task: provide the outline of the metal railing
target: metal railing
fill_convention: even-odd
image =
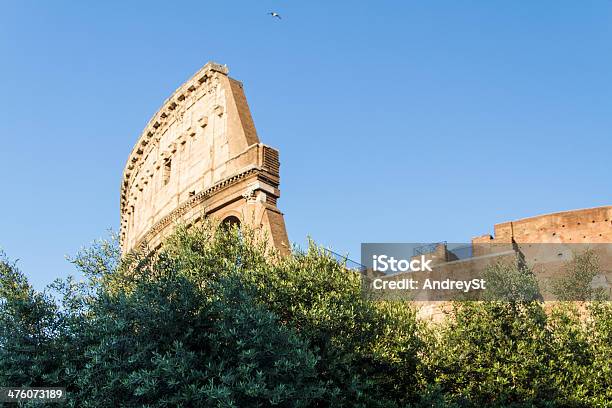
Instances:
[[[332,257],[339,263],[345,265],[349,269],[363,271],[367,270],[365,266],[357,262],[350,259],[346,256],[341,255],[329,249],[325,249],[323,250]]]
[[[419,255],[423,255],[434,252],[438,245],[444,245],[447,251],[459,260],[463,260],[471,258],[473,255],[473,247],[471,244],[460,246],[452,246],[448,247],[446,241],[442,241],[423,245],[414,248],[413,252],[415,256]],[[348,269],[362,271],[366,271],[367,267],[360,263],[351,259],[346,255],[342,255],[326,248],[322,248],[321,251],[333,258],[340,264],[345,265]],[[302,254],[306,253],[303,249],[298,249]]]
[[[446,241],[442,241],[440,242],[436,242],[422,245],[418,246],[413,249],[413,254],[414,256],[418,256],[433,253],[439,245],[443,245],[446,247],[447,242]]]
[[[463,260],[468,259],[473,257],[473,247],[470,243],[470,245],[459,246],[457,247],[447,248],[449,252],[456,256],[458,260]]]
[[[449,245],[446,240],[445,241],[437,242],[426,244],[421,245],[413,249],[413,255],[416,256],[425,255],[433,253],[439,245],[443,245],[445,249],[449,254],[451,259],[455,257],[459,260],[467,259],[472,257],[473,252],[473,248],[471,244],[459,246],[454,246],[451,244]]]
[[[331,250],[326,248],[318,248],[325,254],[332,258],[338,263],[345,266],[349,269],[353,270],[364,271],[367,269],[364,265],[351,259],[346,255],[342,255]],[[294,246],[294,250],[302,254],[302,255],[306,255],[307,251],[301,248],[295,247]]]

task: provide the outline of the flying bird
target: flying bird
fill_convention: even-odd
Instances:
[[[275,18],[281,19],[281,17],[278,13],[274,12],[270,12],[267,14],[271,15],[274,19]]]

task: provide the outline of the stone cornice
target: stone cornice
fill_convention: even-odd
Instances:
[[[148,241],[166,228],[170,224],[179,220],[192,209],[196,207],[220,191],[229,187],[253,175],[261,175],[264,180],[268,181],[269,177],[266,176],[267,170],[260,167],[253,166],[244,170],[241,172],[220,181],[211,187],[195,195],[155,223],[152,227],[145,232],[144,235],[134,247],[139,247],[144,242]]]
[[[160,136],[167,127],[177,116],[181,117],[182,113],[188,108],[187,104],[193,103],[192,96],[199,91],[211,92],[211,79],[218,73],[227,76],[229,71],[227,67],[213,62],[209,62],[187,81],[176,90],[162,105],[145,127],[128,158],[123,174],[120,190],[120,214],[124,215],[130,187],[135,180],[145,158],[158,144]]]

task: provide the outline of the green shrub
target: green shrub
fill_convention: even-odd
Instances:
[[[427,364],[429,368],[427,383],[437,385],[438,391],[445,399],[461,406],[514,407],[583,407],[612,406],[610,349],[612,318],[610,303],[591,304],[589,316],[581,316],[581,310],[573,303],[561,303],[547,306],[524,295],[536,293],[528,270],[518,262],[513,265],[493,265],[489,275],[508,274],[509,294],[504,301],[470,302],[455,303],[447,320],[431,338]]]
[[[372,303],[362,297],[360,276],[357,272],[348,270],[311,241],[307,252],[296,251],[291,257],[281,257],[275,254],[251,231],[243,231],[237,240],[236,234],[213,236],[210,227],[188,231],[179,230],[168,243],[167,250],[184,268],[186,274],[196,281],[202,282],[223,273],[215,269],[212,273],[211,259],[223,259],[224,270],[234,269],[254,290],[254,295],[263,306],[279,317],[281,322],[294,330],[307,341],[318,357],[317,372],[332,392],[326,396],[325,403],[331,406],[395,406],[396,402],[406,403],[416,399],[417,353],[421,346],[414,310],[405,305]]]
[[[580,253],[574,253],[573,257],[565,266],[565,275],[552,282],[552,292],[559,301],[580,301],[605,300],[605,292],[600,288],[593,289],[591,285],[593,278],[601,272],[597,255],[592,249],[588,249]]]
[[[0,384],[12,386],[66,386],[69,393],[68,407],[269,407],[612,407],[612,304],[608,302],[547,304],[537,301],[537,286],[525,265],[495,265],[488,273],[509,284],[498,288],[506,301],[456,302],[444,323],[436,324],[419,323],[409,302],[375,302],[362,297],[360,278],[311,242],[307,251],[281,257],[251,230],[227,232],[213,224],[187,230],[179,228],[160,251],[136,253],[120,258],[116,242],[101,242],[82,252],[72,261],[87,279],[57,281],[43,292],[34,291],[18,268],[4,257],[0,257]]]
[[[119,261],[117,247],[104,242],[79,254],[73,261],[89,279],[80,285],[71,280],[53,284],[54,296],[34,292],[14,266],[3,264],[2,343],[14,343],[11,354],[0,354],[1,380],[8,385],[67,385],[72,406],[86,407],[143,406],[159,407],[170,406],[394,406],[416,399],[417,351],[420,345],[414,311],[394,305],[377,304],[361,299],[359,275],[343,267],[314,245],[305,253],[281,258],[248,231],[227,233],[212,224],[187,231],[180,228],[159,253],[133,254]],[[22,348],[36,334],[37,348]],[[27,313],[15,306],[24,302]],[[25,326],[31,331],[17,336]]]

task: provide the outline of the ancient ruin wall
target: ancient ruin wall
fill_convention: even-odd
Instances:
[[[472,256],[476,259],[489,255],[514,242],[518,244],[530,266],[545,264],[545,268],[535,268],[537,278],[541,284],[547,279],[558,278],[558,271],[562,269],[565,262],[572,258],[572,250],[576,248],[570,246],[564,251],[562,246],[551,246],[552,256],[557,259],[553,262],[541,252],[536,252],[537,261],[530,251],[530,244],[544,243],[565,244],[601,244],[612,243],[612,205],[587,209],[583,209],[560,212],[500,223],[494,226],[494,236],[487,234],[472,239]],[[418,303],[418,315],[421,319],[437,321],[445,320],[445,310],[450,310],[451,302],[425,301]],[[609,294],[612,283],[612,266],[608,263],[602,263],[602,272],[598,277],[597,284],[607,289]],[[452,269],[463,267],[460,262],[451,262],[450,264],[438,266],[442,276],[447,276],[457,272]],[[608,253],[604,258],[608,260],[612,259],[612,254]],[[534,251],[540,251],[543,247],[535,246]],[[606,245],[598,248],[609,251]],[[559,252],[563,252],[563,257],[559,257]],[[600,255],[600,261],[604,260]],[[491,246],[485,244],[496,244]]]
[[[474,238],[472,243],[479,243],[498,242],[502,243],[514,241],[520,243],[612,243],[612,206],[604,206],[595,208],[574,210],[538,216],[496,224],[494,228],[494,237],[487,235]]]
[[[121,188],[121,246],[124,253],[143,244],[155,247],[170,233],[178,222],[191,224],[211,215],[222,220],[229,218],[265,231],[275,245],[284,252],[289,248],[283,217],[275,204],[279,196],[279,158],[278,151],[260,143],[241,83],[229,77],[227,67],[209,62],[189,80],[173,93],[148,123],[130,155],[125,168]]]

